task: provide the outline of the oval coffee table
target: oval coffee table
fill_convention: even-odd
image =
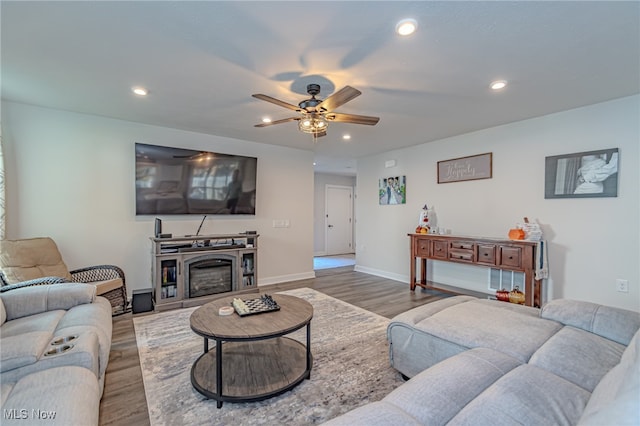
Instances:
[[[197,391],[208,398],[217,400],[217,407],[221,409],[223,401],[234,402],[246,402],[263,400],[290,390],[305,379],[309,379],[312,366],[312,357],[310,347],[310,323],[313,316],[313,307],[309,302],[293,296],[276,294],[272,298],[280,305],[280,310],[241,317],[237,313],[227,316],[218,315],[219,307],[230,306],[234,296],[222,298],[202,306],[192,313],[190,320],[191,330],[204,338],[204,352],[194,363],[191,370],[191,383]],[[306,326],[306,344],[283,336]],[[215,351],[209,349],[209,339],[215,340]],[[246,299],[260,297],[251,294],[241,298]]]

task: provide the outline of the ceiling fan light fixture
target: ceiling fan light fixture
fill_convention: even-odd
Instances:
[[[308,133],[315,134],[325,132],[328,126],[328,122],[323,114],[311,113],[306,117],[299,121],[299,130],[303,132]]]
[[[334,112],[335,109],[361,95],[360,91],[350,86],[346,86],[323,100],[315,98],[320,92],[320,84],[307,84],[307,92],[312,98],[301,101],[297,106],[263,94],[253,94],[252,97],[295,111],[300,115],[272,121],[255,124],[254,127],[264,127],[293,121],[297,121],[299,131],[310,134],[315,142],[319,138],[327,135],[327,129],[331,121],[346,123],[369,125],[374,125],[378,123],[379,117],[340,113]]]
[[[396,25],[396,33],[401,36],[407,36],[413,34],[417,30],[418,24],[416,20],[409,18],[399,21]]]
[[[270,123],[272,122],[271,118],[267,117],[263,117],[265,118],[262,118],[262,122],[265,123]]]

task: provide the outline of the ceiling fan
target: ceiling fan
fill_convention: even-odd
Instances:
[[[333,110],[359,96],[361,92],[353,87],[347,86],[327,98],[323,100],[315,98],[320,92],[320,85],[316,84],[309,84],[307,87],[307,92],[312,98],[301,101],[297,106],[274,98],[263,94],[252,94],[253,97],[266,101],[297,112],[301,115],[264,123],[256,124],[255,127],[262,127],[294,121],[298,121],[298,128],[303,132],[313,134],[314,140],[318,137],[325,136],[329,123],[333,121],[346,123],[370,125],[374,125],[378,123],[379,117],[368,116],[340,113],[334,112]]]

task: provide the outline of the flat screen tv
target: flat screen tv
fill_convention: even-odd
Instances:
[[[183,215],[187,214],[226,215],[240,214],[245,215],[255,215],[257,158],[203,151],[135,143],[136,195],[136,215]]]

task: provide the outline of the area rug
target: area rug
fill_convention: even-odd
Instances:
[[[314,306],[314,315],[311,323],[313,366],[310,380],[305,380],[295,388],[274,398],[252,403],[224,403],[222,408],[216,409],[216,401],[207,399],[193,389],[190,380],[191,365],[203,351],[203,339],[192,332],[189,325],[189,318],[195,307],[134,318],[134,325],[151,425],[309,425],[321,423],[366,403],[379,400],[402,383],[402,378],[389,364],[386,331],[389,319],[378,315],[308,288],[281,292],[308,300]],[[288,335],[305,343],[304,329]]]

